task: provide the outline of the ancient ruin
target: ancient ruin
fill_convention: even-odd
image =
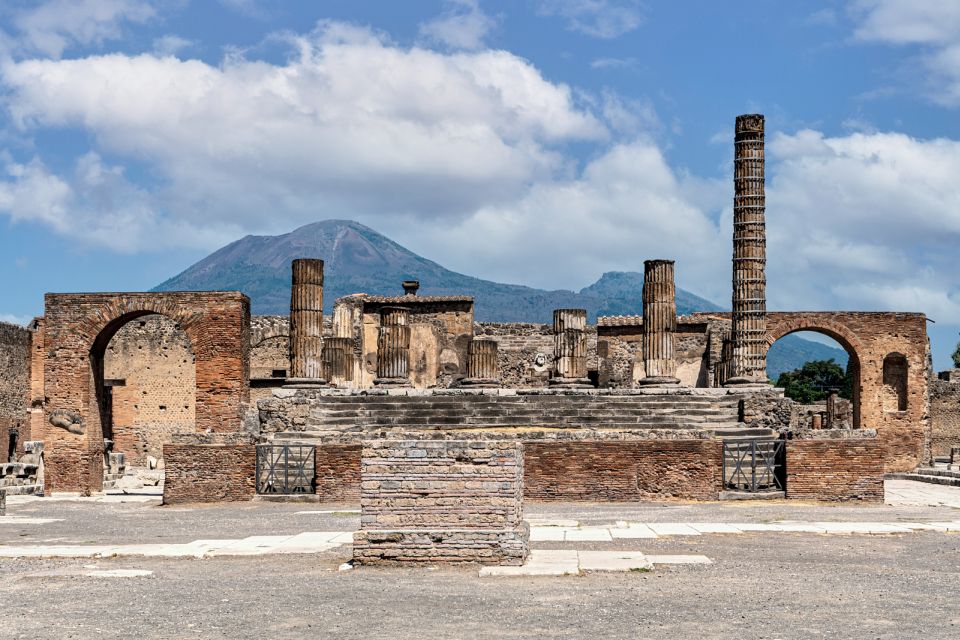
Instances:
[[[0,437],[0,485],[49,492],[96,492],[132,467],[151,467],[163,476],[166,503],[250,499],[258,493],[311,493],[319,500],[361,500],[364,521],[355,541],[355,558],[364,563],[427,559],[521,562],[526,550],[520,498],[558,500],[716,499],[733,491],[822,500],[881,500],[883,473],[908,471],[959,448],[957,374],[931,380],[925,318],[921,313],[766,311],[763,116],[749,115],[736,118],[732,311],[677,316],[673,260],[646,261],[642,308],[635,315],[589,318],[583,309],[555,309],[552,324],[475,323],[473,297],[418,295],[418,281],[398,282],[398,296],[349,295],[336,300],[331,317],[323,317],[324,262],[314,259],[293,261],[290,316],[249,316],[249,299],[237,292],[47,294],[44,314],[27,329],[0,324]],[[778,338],[800,331],[816,331],[835,339],[849,354],[854,383],[850,402],[831,395],[824,406],[798,405],[767,382],[765,353]],[[770,477],[748,483],[737,472],[741,464],[763,465]],[[778,443],[744,462],[742,442]]]

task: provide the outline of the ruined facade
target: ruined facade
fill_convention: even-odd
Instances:
[[[29,387],[31,360],[31,331],[17,325],[0,322],[0,463],[11,461],[23,452],[23,443],[30,440]]]

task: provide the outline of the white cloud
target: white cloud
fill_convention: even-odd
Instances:
[[[960,106],[960,3],[934,0],[858,0],[851,9],[856,25],[853,38],[863,42],[876,42],[893,45],[919,45],[923,50],[918,63],[927,73],[917,74],[914,69],[909,76],[923,78],[926,83],[924,89],[934,101],[952,107]]]
[[[153,43],[153,50],[156,55],[161,57],[170,56],[175,56],[181,52],[193,46],[195,42],[173,34],[168,34],[155,39]]]
[[[0,322],[3,322],[22,326],[26,326],[33,318],[6,313],[0,313]]]
[[[419,26],[420,36],[428,40],[454,49],[475,50],[483,47],[485,38],[497,24],[497,20],[483,12],[477,0],[446,0],[446,10],[439,16]]]
[[[120,37],[125,22],[142,24],[155,17],[156,11],[150,2],[142,0],[48,0],[34,7],[16,13],[13,20],[20,46],[29,51],[37,52],[47,56],[58,57],[69,47],[75,45],[89,46],[102,44],[106,40]]]
[[[636,0],[540,0],[539,12],[544,15],[555,15],[566,19],[568,29],[590,36],[605,39],[612,39],[638,28],[645,20],[640,8],[640,3]]]
[[[188,225],[274,231],[326,217],[364,217],[369,221],[404,214],[454,219],[486,206],[516,199],[534,182],[569,172],[569,161],[556,147],[569,141],[606,139],[608,131],[598,118],[577,105],[569,87],[547,81],[531,64],[502,50],[448,55],[424,49],[394,47],[368,30],[330,22],[309,37],[296,40],[300,54],[284,65],[231,58],[218,67],[194,60],[116,54],[69,60],[31,60],[7,63],[2,70],[11,118],[23,130],[81,126],[95,137],[99,152],[145,164],[160,180],[144,210],[168,212],[146,216],[146,228],[176,220]],[[62,230],[65,213],[41,203],[34,207],[8,206],[17,218],[42,219]],[[58,193],[84,185],[37,170],[36,180],[57,181]],[[140,237],[125,229],[116,236],[102,234],[107,244]],[[17,179],[4,187],[11,193],[20,193],[32,183]],[[136,225],[129,215],[118,210],[118,223]]]

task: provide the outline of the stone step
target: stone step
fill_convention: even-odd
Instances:
[[[937,468],[924,467],[914,470],[917,474],[956,478],[960,478],[960,470],[954,470],[946,468]]]
[[[887,473],[884,478],[891,479],[895,479],[910,480],[933,484],[957,487],[960,487],[960,477],[953,477],[920,473]]]
[[[485,407],[479,408],[465,407],[448,409],[432,409],[421,408],[374,410],[363,408],[331,411],[314,409],[310,412],[312,417],[328,419],[356,418],[360,417],[381,416],[391,417],[395,416],[426,417],[438,414],[456,414],[480,416],[484,415],[499,416],[503,415],[520,416],[555,415],[559,416],[608,415],[642,416],[661,415],[673,415],[677,414],[694,416],[735,415],[739,413],[734,409],[669,407],[661,409],[639,408],[612,408],[608,407],[586,408],[552,408],[548,409],[533,407]]]

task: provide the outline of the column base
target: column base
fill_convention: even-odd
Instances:
[[[590,388],[595,388],[589,378],[565,378],[557,377],[549,379],[549,386],[552,388],[569,388],[573,389]]]
[[[752,387],[770,387],[769,382],[765,379],[743,376],[736,376],[724,382],[723,387],[747,388]]]
[[[381,387],[399,388],[406,387],[413,387],[408,378],[376,378],[373,382],[374,385]]]
[[[323,388],[329,386],[327,380],[320,378],[286,378],[284,382],[283,388],[305,389],[318,388]]]
[[[474,388],[499,388],[500,384],[498,380],[494,379],[480,378],[465,378],[459,381],[459,385],[462,386]]]
[[[650,377],[646,377],[638,381],[638,385],[645,387],[657,387],[672,388],[680,386],[679,378],[663,376],[652,376]]]

